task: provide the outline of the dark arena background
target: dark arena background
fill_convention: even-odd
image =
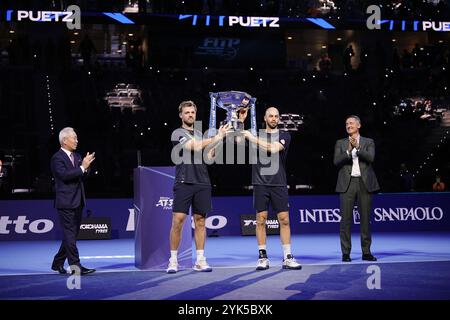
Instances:
[[[208,305],[214,307],[209,317],[224,317],[224,304],[238,308],[243,316],[256,317],[244,305],[254,305],[275,315],[295,307],[299,300],[450,300],[450,148],[450,97],[449,93],[450,1],[278,0],[229,0],[1,1],[0,6],[0,243],[0,300],[171,300],[169,315],[206,318]],[[212,210],[206,218],[206,256],[213,272],[197,274],[191,267],[196,254],[189,215],[183,230],[183,241],[189,245],[179,252],[180,270],[174,275],[165,272],[170,255],[168,239],[172,218],[174,172],[171,132],[180,126],[179,102],[192,99],[197,106],[197,120],[202,121],[202,133],[209,129],[211,109],[210,92],[243,91],[255,98],[257,128],[264,128],[264,110],[275,105],[281,114],[279,128],[291,134],[286,173],[289,196],[292,251],[303,270],[282,270],[283,254],[279,236],[280,226],[275,213],[270,212],[267,222],[267,249],[271,263],[269,270],[255,271],[259,250],[256,242],[251,163],[208,165],[212,188]],[[373,196],[370,224],[373,238],[372,252],[378,261],[362,261],[359,235],[361,219],[356,203],[352,218],[353,262],[341,262],[339,194],[335,192],[338,169],[333,163],[336,140],[347,137],[345,122],[350,114],[361,118],[361,136],[372,138],[377,150],[373,166],[381,188]],[[82,264],[98,271],[86,276],[59,275],[50,267],[64,234],[54,202],[55,183],[50,164],[51,156],[60,149],[58,134],[65,127],[75,128],[79,142],[77,151],[84,157],[88,151],[96,154],[83,188],[87,198],[77,242]],[[217,123],[225,119],[225,110],[217,109]],[[228,309],[229,315],[239,315],[236,310]]]

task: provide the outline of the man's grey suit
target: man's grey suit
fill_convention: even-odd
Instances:
[[[351,248],[351,236],[350,229],[352,221],[354,203],[356,198],[358,199],[358,209],[360,216],[360,222],[361,244],[363,254],[371,254],[370,250],[371,242],[370,224],[371,202],[371,193],[379,189],[379,185],[374,171],[372,166],[375,156],[375,145],[372,139],[360,136],[359,145],[359,149],[357,153],[361,175],[362,176],[357,178],[351,176],[353,162],[351,154],[347,154],[347,150],[349,145],[349,138],[340,139],[335,143],[334,164],[339,168],[336,191],[340,193],[340,207],[341,213],[340,236],[342,254],[350,254]]]

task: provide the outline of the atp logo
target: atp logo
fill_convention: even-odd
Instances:
[[[163,210],[172,210],[173,203],[173,199],[169,197],[160,197],[156,204],[156,207],[162,207]]]
[[[201,45],[197,47],[195,54],[201,56],[209,55],[212,56],[218,56],[223,58],[226,60],[231,60],[235,58],[239,50],[239,46],[241,41],[239,38],[233,38],[211,37],[206,37]]]

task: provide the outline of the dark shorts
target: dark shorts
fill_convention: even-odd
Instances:
[[[179,183],[175,183],[173,189],[174,195],[173,208],[173,212],[179,212],[187,214],[189,213],[189,209],[192,204],[192,213],[204,215],[211,211],[212,207],[211,202],[211,186],[207,185]]]
[[[288,191],[287,187],[283,186],[275,186],[253,185],[253,202],[256,212],[268,211],[269,206],[269,202],[274,212],[277,213],[287,211],[289,211],[289,204]]]

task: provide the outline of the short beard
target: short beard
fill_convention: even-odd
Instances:
[[[193,127],[194,123],[195,122],[189,123],[185,121],[183,121],[183,123],[184,125],[189,127]]]
[[[271,124],[267,123],[268,128],[272,129],[276,129],[278,125],[279,124],[275,124],[273,127]]]

